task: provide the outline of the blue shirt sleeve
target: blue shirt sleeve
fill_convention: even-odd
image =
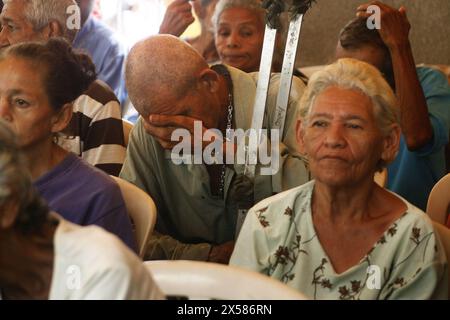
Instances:
[[[420,66],[417,70],[418,75],[426,100],[429,115],[433,131],[433,138],[427,145],[416,151],[416,154],[420,156],[425,156],[437,152],[449,142],[450,120],[450,87],[447,79],[444,74],[437,70]]]
[[[108,27],[105,23],[91,16],[86,22],[76,37],[73,43],[74,48],[82,49],[90,55],[96,67],[99,79],[107,83],[112,88],[122,105],[127,97],[127,93],[124,81],[124,63],[128,50],[113,30]]]

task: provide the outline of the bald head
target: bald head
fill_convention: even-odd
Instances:
[[[205,60],[188,44],[173,36],[167,35],[157,35],[146,39],[140,42],[133,47],[128,57],[126,65],[126,84],[131,102],[142,116],[146,117],[150,114],[163,112],[165,110],[157,110],[157,106],[164,100],[172,101],[185,96],[189,90],[196,86],[201,71],[210,68]]]

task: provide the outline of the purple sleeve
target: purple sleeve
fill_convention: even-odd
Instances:
[[[101,227],[117,236],[131,249],[135,252],[137,252],[137,245],[130,218],[127,212],[125,204],[119,188],[113,181],[102,193],[98,195],[97,199],[93,201],[92,212],[89,216],[93,219],[85,224],[94,224]]]

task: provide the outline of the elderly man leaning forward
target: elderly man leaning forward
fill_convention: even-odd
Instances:
[[[258,201],[288,188],[305,183],[310,177],[296,146],[294,128],[297,115],[297,105],[305,86],[296,78],[293,83],[284,132],[276,142],[271,135],[272,164],[279,160],[279,169],[262,175],[264,168],[257,166],[255,179],[249,180],[243,177],[244,165],[232,153],[240,154],[237,141],[220,140],[227,128],[246,130],[250,128],[258,74],[248,74],[228,66],[217,65],[210,68],[206,62],[192,47],[173,36],[161,35],[151,37],[139,43],[131,50],[126,67],[126,82],[131,100],[142,116],[132,132],[125,162],[120,176],[138,186],[152,196],[158,208],[157,234],[151,239],[146,259],[185,259],[206,260],[227,263],[234,243],[239,208],[248,207]],[[207,129],[216,128],[215,134],[220,147],[226,152],[218,152],[225,158],[232,160],[226,164],[209,164],[201,159],[199,165],[186,162],[177,165],[170,152],[178,146],[178,137],[172,142],[171,135],[182,132],[193,133],[195,124],[200,133],[212,134]],[[270,129],[275,116],[275,104],[280,75],[273,75],[269,91],[263,128]],[[211,146],[195,137],[189,143],[197,146],[206,153]]]
[[[74,103],[73,117],[69,125],[70,139],[62,137],[57,141],[62,147],[80,156],[84,160],[111,175],[118,175],[125,157],[125,145],[120,106],[114,92],[103,82],[95,79],[87,90]],[[78,4],[73,0],[5,0],[3,10],[0,17],[1,24],[0,45],[2,49],[14,44],[32,41],[45,41],[54,37],[62,37],[72,44],[78,30],[73,26],[67,21],[72,21],[75,12],[73,8]]]

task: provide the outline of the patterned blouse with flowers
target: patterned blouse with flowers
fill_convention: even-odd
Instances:
[[[231,258],[230,264],[242,267],[266,274],[281,281],[314,299],[447,299],[448,283],[447,263],[442,245],[435,234],[430,220],[424,213],[404,200],[407,205],[407,212],[396,220],[361,261],[341,274],[335,272],[315,232],[311,212],[311,202],[314,180],[302,186],[284,192],[260,202],[250,210],[241,231]]]

